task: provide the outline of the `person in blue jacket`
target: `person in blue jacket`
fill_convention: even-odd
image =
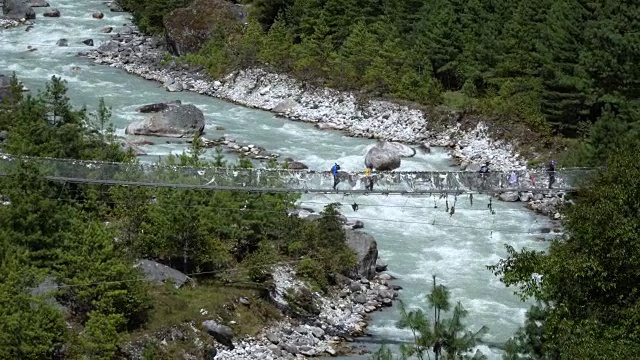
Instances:
[[[338,174],[339,169],[340,171],[340,166],[336,163],[335,162],[333,166],[331,169],[334,181],[333,189],[336,190],[336,188],[338,184],[340,181]]]

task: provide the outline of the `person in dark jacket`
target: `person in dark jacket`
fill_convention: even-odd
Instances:
[[[490,162],[487,161],[480,169],[479,172],[480,173],[482,177],[485,177],[488,173],[489,175],[489,168]]]
[[[551,189],[553,184],[555,183],[555,174],[556,170],[555,169],[556,162],[557,161],[553,160],[552,161],[551,160],[547,169],[547,173],[549,178],[549,183],[548,188]]]
[[[487,183],[490,171],[489,168],[490,162],[487,161],[480,169],[478,172],[480,177],[480,182],[481,182],[480,186],[481,188],[485,188],[487,187]]]

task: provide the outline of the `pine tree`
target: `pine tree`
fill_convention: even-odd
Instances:
[[[465,80],[473,83],[478,91],[482,93],[489,87],[489,81],[499,61],[498,42],[504,26],[505,14],[509,14],[509,9],[504,2],[499,1],[485,2],[478,0],[470,0],[463,3],[462,10],[459,16],[459,26],[463,29],[461,33],[462,53],[459,60],[460,72]]]
[[[259,53],[264,47],[264,40],[265,36],[261,25],[255,20],[251,19],[245,29],[236,47],[237,54],[235,59],[238,67],[245,68],[249,68],[254,67],[259,59]]]
[[[546,10],[548,4],[542,1],[537,2],[525,1],[519,1],[511,16],[504,26],[504,31],[499,44],[501,57],[499,65],[495,72],[494,76],[500,78],[530,78],[539,76],[539,70],[542,64],[541,48],[543,45],[543,41],[539,36],[542,30],[547,17]]]
[[[117,331],[136,328],[146,321],[150,310],[150,304],[145,285],[142,281],[143,276],[138,270],[133,268],[134,260],[130,255],[120,251],[114,241],[115,235],[114,229],[108,229],[102,222],[86,218],[75,216],[60,248],[62,253],[60,262],[55,267],[58,271],[63,282],[69,286],[60,291],[60,297],[79,318],[86,321],[92,311],[96,311],[105,315],[121,315],[123,320]]]
[[[409,311],[400,303],[402,316],[398,323],[399,327],[411,330],[414,338],[412,344],[403,344],[400,348],[402,359],[407,359],[413,357],[420,359],[431,358],[432,353],[436,359],[449,359],[470,358],[464,355],[476,346],[478,341],[488,330],[484,325],[476,332],[467,331],[462,321],[468,314],[459,302],[454,306],[451,318],[442,318],[443,314],[451,311],[450,292],[444,285],[437,285],[434,275],[431,291],[427,296],[429,306],[433,311],[433,317],[430,322],[428,313],[420,309]],[[478,352],[473,358],[478,359],[486,358]],[[387,360],[385,352],[381,351],[378,355]]]
[[[18,359],[35,360],[56,357],[55,353],[61,349],[66,337],[66,325],[61,311],[53,306],[47,297],[53,296],[49,293],[42,296],[35,296],[31,294],[31,288],[37,286],[37,272],[32,270],[29,265],[14,258],[7,261],[3,261],[0,270],[0,358],[7,359]]]
[[[32,163],[19,162],[9,175],[0,179],[0,192],[4,198],[9,200],[9,204],[0,207],[0,226],[11,239],[11,243],[19,248],[31,267],[49,268],[59,261],[60,254],[58,248],[63,241],[65,231],[76,213],[70,205],[56,201],[62,189],[47,182],[41,174],[37,166]]]
[[[461,53],[460,34],[456,9],[450,0],[437,0],[429,2],[425,2],[420,11],[419,19],[415,24],[411,34],[412,51],[408,53],[408,60],[421,76],[425,74],[433,76],[441,82],[445,89],[458,89],[461,85],[457,65],[458,57]]]
[[[296,59],[294,70],[302,79],[314,81],[325,78],[330,71],[329,64],[331,59],[334,54],[334,44],[329,27],[324,21],[326,15],[322,12],[318,15],[318,21],[313,21],[313,30],[305,33],[301,33],[301,42],[295,46],[293,52]]]
[[[549,122],[564,132],[570,134],[575,134],[579,124],[584,121],[590,121],[590,109],[595,99],[591,95],[592,81],[580,63],[584,47],[584,23],[586,19],[586,11],[577,0],[563,0],[551,3],[549,15],[542,32],[545,45],[543,50],[544,62],[542,73],[544,89],[541,109],[546,116]]]
[[[361,20],[354,25],[349,36],[345,40],[337,55],[332,62],[332,68],[343,74],[338,78],[340,87],[361,87],[363,84],[362,76],[375,58],[380,46],[376,35],[370,31],[368,26]]]
[[[636,65],[636,60],[640,55],[640,35],[637,29],[637,25],[640,20],[640,6],[637,2],[629,1],[620,1],[612,2],[600,0],[589,2],[580,0],[590,15],[585,24],[584,28],[585,48],[581,58],[581,63],[593,79],[599,98],[600,105],[610,104],[615,107],[622,102],[631,101],[638,105],[638,90],[640,86],[640,72]]]
[[[288,71],[292,69],[293,64],[293,60],[291,57],[291,53],[293,46],[293,35],[287,27],[283,18],[277,17],[267,32],[264,42],[264,47],[260,50],[259,57],[260,61],[274,67]]]

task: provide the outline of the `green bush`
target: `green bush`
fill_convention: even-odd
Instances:
[[[297,274],[310,281],[313,286],[322,290],[327,290],[328,282],[327,271],[319,261],[310,258],[306,258],[299,261],[297,268]]]
[[[88,320],[86,324],[80,340],[80,353],[90,359],[103,360],[110,360],[114,358],[124,337],[119,329],[124,325],[126,321],[122,315],[116,314],[106,315],[100,312],[92,312],[88,314]]]
[[[294,316],[305,317],[309,316],[318,315],[320,311],[317,301],[314,297],[313,293],[307,288],[294,289],[290,287],[285,295],[285,298]]]
[[[263,242],[259,245],[259,249],[255,251],[244,259],[243,265],[247,270],[249,279],[252,281],[261,283],[266,281],[269,277],[271,265],[275,265],[280,258],[272,244]]]

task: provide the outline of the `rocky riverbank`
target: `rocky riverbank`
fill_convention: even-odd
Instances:
[[[317,293],[311,294],[319,314],[305,319],[286,317],[264,329],[257,336],[234,339],[233,328],[237,324],[234,320],[226,324],[218,319],[208,319],[199,324],[193,322],[173,327],[126,345],[123,350],[129,359],[142,359],[143,349],[151,345],[159,347],[169,347],[174,343],[188,344],[182,358],[189,359],[205,358],[219,360],[292,359],[309,357],[342,355],[352,352],[345,343],[353,341],[353,337],[362,336],[366,330],[368,315],[372,312],[391,305],[397,294],[399,287],[388,284],[389,274],[380,273],[372,280],[363,279],[357,280],[341,278],[341,285],[334,289],[331,296],[321,296]],[[309,287],[296,278],[294,270],[286,265],[272,269],[274,287],[270,296],[286,313],[291,306],[286,299],[291,290],[311,292]],[[251,299],[239,298],[236,306],[251,306]],[[208,315],[208,309],[199,310],[205,319]]]
[[[306,321],[294,321],[290,319],[274,324],[253,338],[242,339],[231,349],[219,350],[215,359],[293,359],[299,354],[307,357],[322,356],[333,356],[350,351],[343,348],[343,342],[352,341],[352,337],[365,335],[368,314],[372,312],[392,305],[392,301],[397,297],[397,289],[387,283],[389,275],[380,273],[372,281],[365,278],[360,280],[342,279],[342,285],[335,289],[333,296],[325,297],[314,294],[316,304],[319,310],[319,314]],[[276,286],[272,296],[284,308],[290,306],[285,299],[288,289],[310,291],[306,285],[294,277],[295,273],[292,268],[282,267],[275,270],[273,274]]]
[[[462,115],[452,112],[439,113],[439,119],[434,119],[431,113],[386,101],[372,100],[362,103],[353,93],[336,91],[331,89],[310,87],[286,75],[270,73],[262,69],[251,69],[234,72],[219,80],[212,79],[200,68],[167,60],[164,46],[161,40],[140,34],[126,26],[123,32],[117,32],[110,40],[92,51],[80,53],[98,64],[113,66],[147,79],[162,82],[168,91],[192,91],[234,102],[245,106],[272,111],[290,119],[314,123],[321,129],[341,130],[352,136],[372,138],[416,144],[427,143],[432,146],[447,146],[458,163],[479,163],[490,160],[493,170],[525,169],[525,163],[508,142],[491,140],[487,126],[481,122],[467,131],[455,120]],[[451,125],[435,130],[434,123]]]
[[[352,351],[346,344],[356,337],[365,335],[369,314],[391,306],[401,288],[389,283],[393,278],[384,272],[388,266],[377,258],[377,246],[371,235],[347,229],[347,243],[357,252],[359,267],[351,277],[335,276],[336,285],[325,296],[315,292],[296,276],[296,271],[288,265],[275,266],[270,272],[271,276],[269,298],[284,315],[283,319],[269,326],[253,337],[235,338],[233,329],[242,319],[227,321],[208,315],[210,309],[199,309],[203,319],[201,324],[192,322],[169,328],[155,334],[149,334],[142,339],[128,344],[123,350],[129,359],[142,359],[143,349],[150,347],[168,348],[176,343],[189,344],[182,358],[189,359],[209,358],[217,360],[290,359],[321,356],[332,356],[348,354]],[[157,270],[151,265],[151,273],[146,275],[156,280],[170,273],[175,284],[183,284],[190,279],[175,270],[166,271],[156,274]],[[252,306],[252,299],[238,298],[235,306]],[[309,210],[304,210],[305,218],[314,221],[308,214]],[[350,227],[346,221],[345,227]]]
[[[220,317],[218,309],[199,308],[200,317],[189,322],[144,335],[124,346],[123,350],[128,359],[143,359],[144,348],[169,349],[181,344],[184,359],[246,360],[289,359],[322,356],[346,355],[352,352],[347,343],[357,337],[365,335],[369,314],[392,306],[401,287],[390,283],[394,278],[386,272],[388,265],[378,258],[377,243],[371,235],[352,228],[362,228],[364,224],[350,221],[343,215],[339,217],[345,229],[346,243],[356,254],[357,266],[348,276],[334,275],[334,286],[323,294],[316,292],[297,275],[295,268],[286,262],[272,267],[269,272],[271,278],[265,282],[266,289],[253,297],[239,297],[224,305],[225,319]],[[240,315],[239,307],[261,309],[259,303],[268,298],[269,303],[283,315],[278,321],[273,322],[253,337],[237,337],[234,333],[249,318]],[[177,286],[200,286],[188,276],[176,270],[149,260],[140,260],[134,265],[143,272],[148,281],[160,284],[169,281]],[[292,209],[289,215],[312,221],[318,218],[312,209]]]

